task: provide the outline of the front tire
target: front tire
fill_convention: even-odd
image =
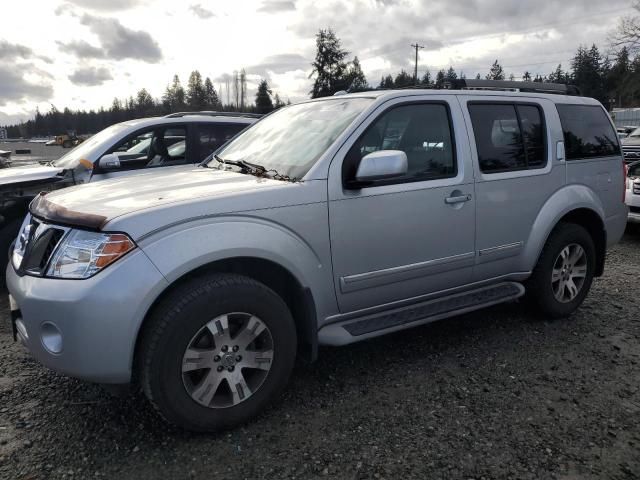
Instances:
[[[569,316],[581,305],[589,291],[593,280],[596,262],[595,247],[593,240],[588,231],[578,224],[561,224],[553,231],[544,247],[543,251],[533,272],[526,285],[529,298],[542,313],[554,318],[561,318]]]
[[[139,355],[141,383],[144,393],[159,413],[170,423],[192,431],[214,431],[234,426],[247,421],[257,414],[284,389],[294,364],[296,352],[296,334],[294,321],[284,301],[268,287],[247,277],[233,274],[212,274],[191,280],[175,290],[156,308],[143,334]]]

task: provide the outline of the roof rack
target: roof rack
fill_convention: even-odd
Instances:
[[[211,116],[230,117],[243,118],[241,117],[250,118],[260,118],[264,115],[260,114],[239,112],[228,112],[206,111],[197,111],[195,112],[177,112],[166,115],[164,118],[178,118],[190,115]]]
[[[581,93],[577,86],[562,84],[525,81],[485,80],[479,79],[459,79],[448,82],[445,88],[467,90],[475,90],[506,91],[553,94],[580,96]]]

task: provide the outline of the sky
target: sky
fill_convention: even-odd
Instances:
[[[428,69],[432,74],[451,65],[470,77],[486,73],[497,58],[507,71],[519,77],[525,72],[548,74],[560,63],[567,69],[578,45],[598,44],[608,54],[607,40],[621,16],[633,15],[632,0],[538,0],[245,0],[23,0],[0,3],[0,126],[32,117],[36,107],[45,112],[51,108],[93,109],[110,105],[114,97],[126,98],[144,87],[159,99],[175,73],[185,87],[190,72],[195,69],[212,79],[221,97],[225,100],[224,76],[245,67],[251,101],[259,79],[266,79],[275,93],[294,102],[307,98],[312,82],[309,76],[315,53],[315,35],[320,28],[332,28],[350,53],[348,60],[357,54],[370,84],[377,85],[382,75],[395,74],[403,68],[412,73],[416,54],[410,45],[417,42],[426,48],[420,51],[419,76]]]

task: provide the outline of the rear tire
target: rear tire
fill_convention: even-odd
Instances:
[[[62,147],[66,149],[69,148],[71,148],[73,146],[73,142],[70,140],[64,140],[62,144]]]
[[[233,274],[211,274],[192,279],[169,294],[154,311],[143,334],[138,357],[141,386],[147,398],[164,419],[177,426],[194,431],[210,432],[234,426],[247,421],[257,414],[285,388],[295,361],[296,351],[296,334],[294,321],[284,301],[268,287],[247,277]]]
[[[531,277],[526,283],[527,295],[529,299],[540,312],[553,318],[561,318],[569,316],[581,305],[589,291],[593,280],[596,263],[596,258],[594,241],[586,229],[576,224],[562,223],[555,228],[544,247],[541,255]]]

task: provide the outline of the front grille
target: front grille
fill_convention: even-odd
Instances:
[[[640,146],[624,146],[623,144],[622,149],[625,161],[628,162],[632,162],[638,160],[640,160]]]
[[[633,193],[637,195],[640,195],[640,184],[636,183],[634,183],[633,186]]]
[[[631,213],[640,213],[640,207],[632,206],[629,207]]]
[[[56,248],[67,232],[68,228],[50,225],[31,217],[30,223],[25,229],[24,236],[22,233],[20,238],[24,243],[23,247],[24,253],[19,269],[23,272],[36,275],[44,275],[49,262],[54,253]]]

